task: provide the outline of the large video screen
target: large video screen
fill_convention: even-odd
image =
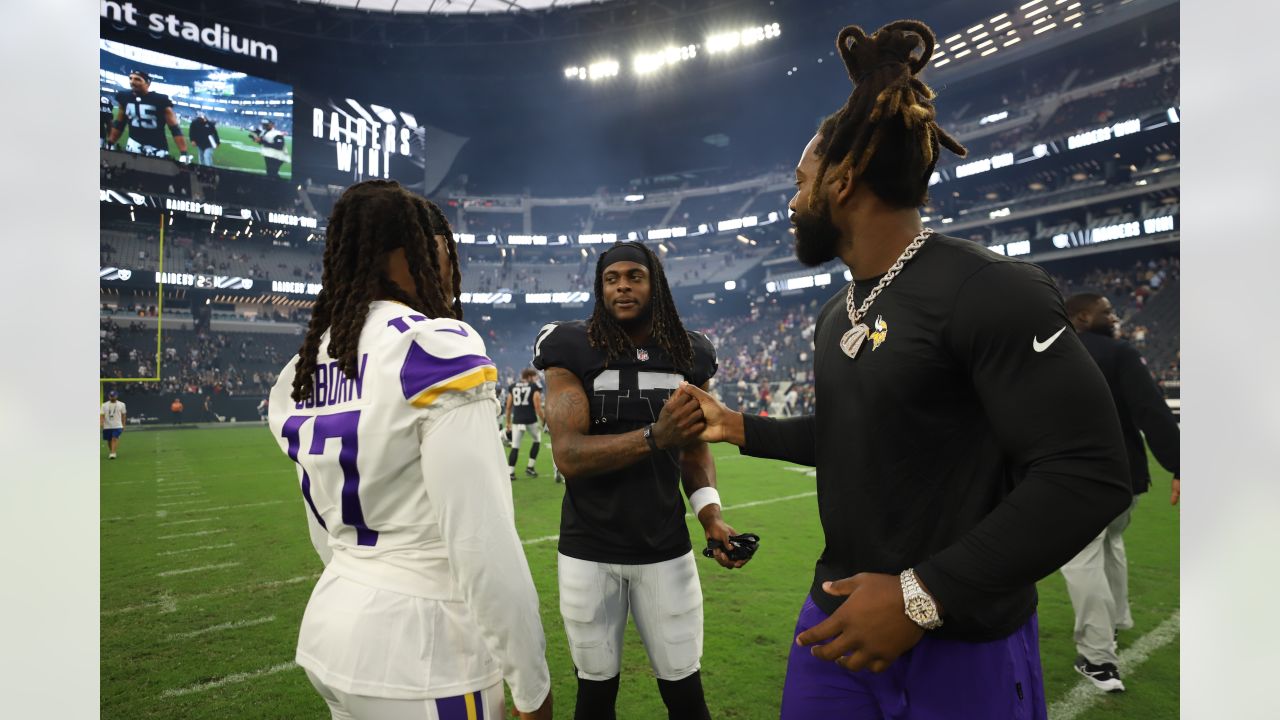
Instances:
[[[292,177],[293,127],[293,89],[288,85],[149,50],[103,39],[100,43],[100,120],[102,145],[149,156],[166,157],[201,165],[287,179]]]

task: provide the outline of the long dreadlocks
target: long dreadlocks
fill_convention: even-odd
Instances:
[[[964,158],[968,150],[938,126],[932,100],[936,94],[916,75],[927,66],[937,43],[930,27],[917,20],[900,20],[888,24],[868,36],[859,26],[848,26],[840,31],[835,45],[855,86],[844,106],[822,123],[816,152],[822,157],[815,184],[820,184],[831,164],[849,163],[854,176],[867,182],[878,197],[896,207],[915,208],[927,203],[928,182],[943,147]],[[809,195],[811,209],[819,193]],[[912,55],[917,48],[923,49],[919,55]]]
[[[369,180],[349,187],[336,202],[328,222],[322,274],[322,291],[318,294],[296,367],[292,397],[298,403],[311,397],[321,338],[326,330],[330,332],[328,352],[349,379],[358,376],[358,341],[372,301],[379,298],[392,298],[431,318],[448,317],[462,319],[460,292],[461,277],[453,231],[439,207],[390,180]],[[384,266],[388,252],[403,248],[415,291],[411,296],[387,277]],[[436,235],[444,235],[452,268],[453,298],[445,296],[436,249]]]
[[[691,343],[678,314],[661,261],[652,250],[639,242],[617,242],[612,248],[628,246],[637,248],[645,255],[650,276],[651,293],[647,312],[653,321],[652,338],[669,356],[678,368],[690,370],[693,366],[693,352]],[[604,302],[603,279],[607,251],[597,259],[594,283],[595,304],[588,326],[588,338],[592,347],[604,349],[607,357],[606,364],[618,358],[635,355],[635,346],[624,328],[609,311]]]

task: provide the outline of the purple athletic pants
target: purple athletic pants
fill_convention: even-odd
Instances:
[[[1026,624],[1004,639],[978,643],[936,637],[929,634],[882,673],[850,672],[837,664],[812,657],[809,648],[792,644],[789,658],[781,708],[781,720],[809,720],[813,718],[837,718],[841,720],[1047,720],[1038,643],[1038,624],[1035,614]],[[807,597],[796,624],[796,635],[824,621],[828,616]]]

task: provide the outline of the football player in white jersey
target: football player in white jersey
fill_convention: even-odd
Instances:
[[[297,464],[302,506],[315,548],[325,565],[301,622],[296,659],[337,720],[393,719],[454,720],[503,717],[503,679],[509,684],[519,718],[551,718],[552,699],[536,590],[514,524],[512,497],[501,446],[492,431],[497,373],[478,332],[461,321],[460,278],[452,232],[441,210],[392,181],[374,180],[354,185],[335,203],[326,234],[323,283],[302,348],[283,370],[269,400],[269,425],[282,450]]]
[[[109,452],[108,459],[113,460],[117,458],[119,439],[122,434],[126,418],[126,405],[118,400],[117,392],[113,390],[108,393],[108,401],[101,406],[100,415],[100,424],[103,440],[108,443]]]

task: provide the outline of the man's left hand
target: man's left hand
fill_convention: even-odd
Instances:
[[[849,578],[823,584],[823,590],[832,595],[848,597],[843,604],[827,619],[797,636],[796,643],[807,647],[830,639],[827,644],[817,645],[810,650],[815,657],[836,662],[850,671],[867,670],[878,673],[888,668],[897,658],[917,644],[925,632],[906,615],[900,580],[896,574],[860,573]]]
[[[713,506],[715,510],[714,514],[711,508],[703,508],[703,515],[707,516],[705,520],[701,517],[699,518],[704,527],[705,535],[708,540],[717,540],[723,548],[733,549],[734,545],[730,540],[730,536],[737,534],[735,530],[724,522],[718,511],[718,506]],[[729,558],[723,549],[716,549],[714,553],[715,559],[720,565],[728,569],[735,569],[744,566],[749,560],[734,560]]]

